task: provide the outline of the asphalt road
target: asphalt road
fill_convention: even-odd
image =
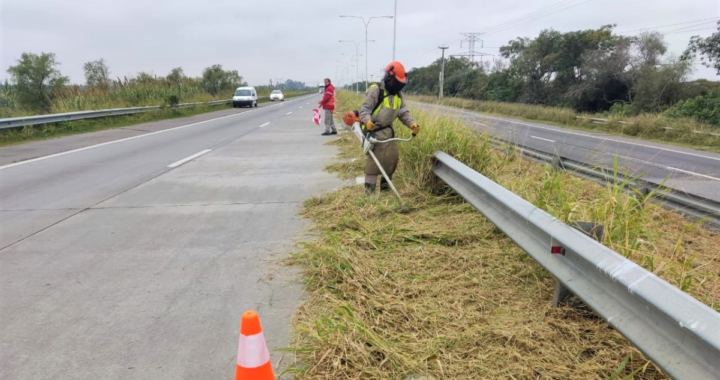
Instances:
[[[0,360],[0,379],[193,379],[230,378],[234,372],[240,314],[247,309],[258,310],[275,365],[292,362],[288,355],[274,350],[289,346],[290,318],[303,294],[295,273],[275,261],[294,249],[294,242],[307,228],[297,213],[303,200],[346,184],[322,170],[335,156],[334,149],[323,144],[329,139],[319,135],[323,129],[312,124],[310,111],[318,96],[310,96],[242,112],[206,114],[201,121],[180,119],[147,125],[149,129],[118,139],[108,138],[108,131],[52,141],[71,151],[56,152],[57,147],[45,142],[25,146],[23,156],[0,148],[9,162],[23,160],[0,167]]]
[[[720,202],[720,154],[701,151],[675,146],[605,134],[566,129],[543,124],[487,115],[438,105],[420,104],[420,107],[430,111],[437,110],[454,115],[464,120],[468,126],[487,132],[501,139],[531,148],[603,168],[612,168],[616,155],[618,164],[633,176],[641,176],[644,180],[658,184],[665,182],[666,187]]]

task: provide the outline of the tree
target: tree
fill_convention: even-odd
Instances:
[[[690,41],[689,46],[683,56],[686,59],[694,59],[697,55],[701,55],[701,62],[704,66],[716,69],[716,75],[720,75],[720,21],[718,21],[718,31],[706,38],[702,38],[699,36],[693,36]]]
[[[58,69],[59,63],[55,59],[54,53],[41,53],[40,55],[29,53],[23,53],[18,61],[16,66],[12,66],[6,71],[11,75],[11,80],[15,88],[18,103],[21,107],[32,110],[49,112],[52,106],[52,102],[56,95],[65,85],[70,80],[66,77],[62,76]]]
[[[243,84],[241,77],[236,70],[228,71],[223,70],[221,65],[217,64],[204,69],[202,76],[202,84],[205,91],[214,96],[218,94],[222,91],[229,91]]]
[[[103,59],[98,60],[85,63],[83,67],[87,86],[96,88],[105,89],[109,88],[111,80],[110,79],[110,73],[109,69],[107,65]]]
[[[684,91],[683,84],[690,69],[689,61],[680,59],[671,58],[656,67],[648,64],[642,67],[637,76],[636,82],[633,88],[635,95],[633,101],[633,109],[637,112],[655,112],[660,111],[678,102],[682,97]]]
[[[660,64],[660,58],[666,53],[667,47],[663,35],[658,32],[643,32],[634,40],[638,53],[638,61],[640,61],[641,65],[654,66]]]
[[[176,67],[178,68],[173,68],[170,72],[166,77],[166,80],[172,85],[178,86],[178,85],[182,84],[184,80],[186,77],[182,68],[180,67]]]

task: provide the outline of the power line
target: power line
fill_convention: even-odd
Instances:
[[[412,61],[416,61],[415,60],[423,57],[428,55],[429,54],[433,52],[437,52],[436,51],[434,47],[432,50],[427,51],[427,52],[420,55],[416,57],[409,60],[408,61],[408,62]]]
[[[705,22],[697,24],[696,24],[690,26],[684,27],[666,32],[664,33],[672,33],[682,31],[688,29],[693,28],[706,24],[710,23],[714,23],[714,21],[709,21],[711,22]],[[714,27],[710,28],[713,29],[714,29]]]
[[[582,2],[574,4],[542,14],[532,18],[513,23],[512,25],[508,25],[502,28],[493,30],[487,33],[488,34],[496,33],[514,28],[518,26],[556,13],[572,8],[573,8],[590,2],[594,0],[587,0]]]
[[[687,30],[672,32],[664,33],[663,35],[673,34],[686,33],[698,31],[709,30],[714,30],[717,28],[701,28],[699,29]]]
[[[681,23],[671,24],[659,26],[633,30],[627,31],[622,31],[617,33],[628,33],[642,31],[651,30],[680,25],[683,25],[707,21],[707,22],[702,23],[716,22],[713,20],[717,20],[720,19],[720,17],[712,17],[714,18],[709,18],[691,21]]]
[[[513,24],[524,19],[535,16],[536,14],[545,12],[554,8],[566,5],[577,0],[564,0],[554,3],[546,7],[526,14],[496,25],[486,30],[486,32],[490,32],[504,27],[509,24]]]

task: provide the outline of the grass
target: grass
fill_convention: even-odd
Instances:
[[[659,114],[646,114],[630,117],[579,114],[568,108],[538,106],[515,103],[480,101],[455,98],[445,98],[441,100],[435,97],[427,96],[418,96],[411,99],[422,102],[437,104],[490,114],[502,115],[532,121],[541,121],[583,130],[600,131],[613,134],[664,142],[716,152],[720,152],[720,137],[706,134],[697,134],[692,131],[720,133],[720,128],[698,122],[693,119],[685,118],[671,119]],[[586,118],[604,118],[609,119],[609,123],[599,124],[593,124]],[[577,119],[582,116],[587,119]],[[629,124],[619,123],[623,121]]]
[[[303,269],[309,295],[295,317],[295,349],[305,366],[291,370],[299,379],[404,379],[419,375],[443,379],[663,379],[667,378],[609,325],[586,308],[550,307],[554,279],[492,224],[430,174],[430,157],[435,150],[443,150],[564,221],[596,221],[607,227],[603,243],[718,310],[720,306],[720,260],[715,251],[720,236],[642,199],[626,196],[621,183],[604,187],[522,159],[517,153],[490,148],[486,138],[455,119],[412,110],[423,129],[418,139],[400,146],[402,160],[394,180],[409,207],[403,210],[390,193],[366,198],[360,185],[305,201],[303,214],[312,220],[320,238],[303,244],[290,261]],[[362,153],[354,136],[345,133],[336,141],[343,159],[327,169],[346,178],[362,175]],[[340,92],[338,116],[360,102],[356,96]],[[406,134],[404,127],[397,127],[398,134]]]
[[[145,123],[169,119],[187,117],[227,109],[228,105],[210,106],[205,104],[190,108],[168,108],[136,114],[81,120],[34,126],[27,126],[22,128],[0,129],[0,147],[20,144],[78,134],[130,126]],[[303,95],[305,93],[289,94],[287,98]],[[259,103],[270,102],[266,99],[260,99]]]
[[[51,109],[41,112],[23,109],[17,105],[12,87],[4,90],[0,89],[0,118],[24,116],[46,113],[61,113],[91,110],[159,105],[172,105],[172,100],[181,103],[206,102],[231,98],[233,89],[224,91],[214,96],[206,92],[201,81],[196,78],[184,78],[178,82],[172,82],[162,77],[136,78],[130,79],[126,78],[112,81],[112,85],[107,88],[81,88],[77,86],[70,86],[58,91],[53,99]],[[270,93],[271,89],[265,85],[257,88],[259,97],[267,97]],[[308,93],[303,91],[287,90],[283,92],[288,98]]]

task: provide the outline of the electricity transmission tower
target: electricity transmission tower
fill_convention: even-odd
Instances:
[[[461,41],[461,48],[463,43],[467,43],[468,47],[468,52],[460,54],[455,54],[452,56],[460,56],[469,57],[472,63],[474,60],[475,56],[480,56],[482,64],[482,57],[490,54],[483,53],[475,50],[475,45],[478,40],[480,43],[480,48],[484,47],[483,46],[483,41],[479,37],[485,33],[459,33],[467,38]]]

